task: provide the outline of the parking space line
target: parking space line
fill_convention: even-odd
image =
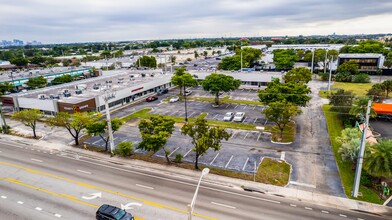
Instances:
[[[227,168],[233,157],[233,155],[232,155],[229,160],[225,166],[225,168]]]
[[[211,166],[217,157],[218,157],[219,153],[217,153],[217,154],[213,159],[210,164]]]
[[[246,139],[247,135],[248,137],[249,132],[247,132],[243,139]]]
[[[103,141],[100,137],[98,140],[92,143],[94,145],[101,141]]]
[[[251,109],[254,110],[255,110],[256,106],[255,106]]]
[[[265,126],[266,124],[268,121],[268,120],[267,118],[264,124]]]
[[[254,124],[255,124],[258,118],[256,118],[253,123]]]
[[[246,109],[247,105],[245,105],[243,109]]]
[[[224,108],[228,108],[230,105],[231,104],[226,104],[228,105]]]
[[[240,105],[237,105],[233,108],[235,109]]]
[[[245,122],[247,118],[246,116],[242,121],[243,122]]]
[[[191,148],[185,155],[184,153],[184,159],[192,150]]]
[[[169,157],[181,147],[177,147],[176,149],[171,152],[168,156]]]
[[[259,133],[257,140],[258,142],[261,135],[261,133]]]
[[[243,172],[249,160],[249,156],[243,166],[242,170]]]
[[[220,115],[216,114],[212,119],[214,119],[218,116]]]
[[[197,112],[192,112],[192,113],[188,115],[188,118],[193,117],[191,116]]]

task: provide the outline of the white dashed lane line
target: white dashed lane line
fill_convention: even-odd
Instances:
[[[56,214],[53,215],[56,217],[61,218],[61,215],[56,213]]]
[[[339,214],[339,216],[346,218],[347,218],[347,215]]]
[[[290,204],[290,206],[294,207],[298,206],[294,204]]]
[[[91,175],[91,172],[82,170],[76,170],[79,172]]]
[[[313,210],[313,209],[309,207],[305,207],[305,209],[309,210]]]
[[[40,211],[42,211],[42,208],[38,207],[36,207],[35,210]]]
[[[43,161],[38,159],[32,158],[30,159],[33,161],[34,161],[42,163]]]
[[[135,184],[136,186],[149,189],[153,190],[155,188],[152,187],[139,184]]]
[[[17,201],[18,204],[23,205],[25,203],[22,201]]]
[[[1,198],[3,199],[7,199],[7,196],[2,195]]]
[[[234,209],[236,209],[236,207],[232,206],[219,203],[213,202],[210,203],[212,204],[224,207]]]
[[[328,214],[330,212],[323,210],[320,212]]]

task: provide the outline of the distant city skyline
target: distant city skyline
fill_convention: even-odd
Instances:
[[[320,2],[311,0],[198,0],[191,1],[175,0],[154,1],[150,0],[139,1],[133,0],[116,0],[112,1],[92,0],[75,1],[26,0],[10,1],[1,0],[0,13],[0,35],[2,39],[20,39],[24,41],[35,39],[44,43],[61,43],[86,42],[147,40],[201,38],[253,36],[268,36],[329,35],[333,33],[340,35],[388,33],[392,31],[392,10],[392,0],[325,0]]]

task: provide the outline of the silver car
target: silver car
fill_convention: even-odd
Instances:
[[[233,121],[235,121],[239,122],[243,121],[243,120],[245,116],[245,112],[236,112],[236,115],[235,113]]]
[[[223,120],[226,121],[231,121],[233,119],[234,115],[234,113],[232,112],[227,112],[224,116]]]
[[[173,103],[179,101],[179,97],[177,96],[172,97],[169,101],[171,103]]]

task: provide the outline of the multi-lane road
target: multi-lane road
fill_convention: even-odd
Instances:
[[[192,198],[198,179],[181,176],[155,172],[146,168],[140,169],[125,162],[115,163],[106,155],[100,156],[69,151],[52,151],[48,149],[16,143],[0,141],[0,219],[94,219],[96,209],[102,204],[107,203],[121,207],[121,204],[138,219],[171,219],[176,220],[187,219],[187,213],[186,206]],[[193,219],[357,219],[387,219],[384,217],[347,210],[341,210],[279,197],[233,189],[219,184],[211,184],[203,182],[198,195]]]

